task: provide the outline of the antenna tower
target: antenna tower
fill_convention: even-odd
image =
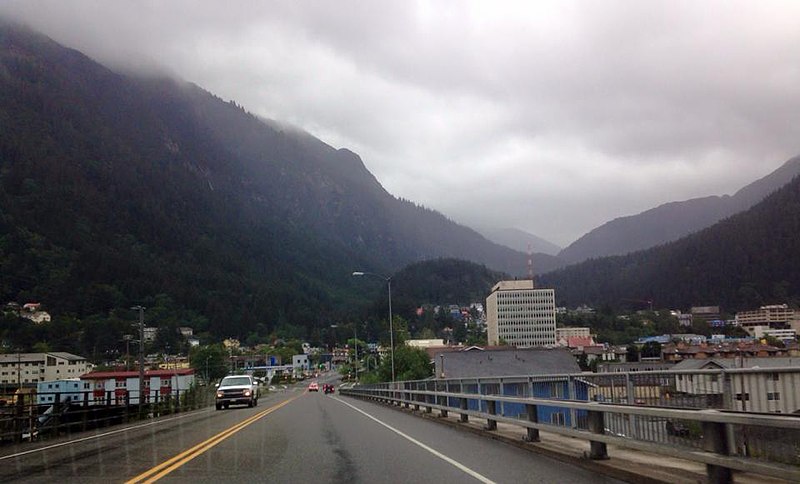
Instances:
[[[528,257],[527,261],[528,277],[532,282],[534,281],[533,264],[532,255],[533,257],[532,246],[529,242],[528,245]]]

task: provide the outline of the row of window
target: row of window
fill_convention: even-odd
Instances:
[[[125,388],[127,381],[125,380],[117,380],[115,383],[116,388]],[[171,379],[161,379],[161,385],[162,387],[171,385]],[[150,380],[145,378],[144,383],[145,388],[150,386]],[[101,383],[98,383],[98,388],[103,388]]]
[[[767,392],[767,401],[780,401],[780,392]],[[750,401],[750,393],[736,393],[736,401]]]
[[[702,381],[703,377],[707,379],[711,382],[718,382],[718,375],[714,374],[711,375],[698,375]],[[776,381],[774,382],[780,381],[780,373],[772,373],[767,376],[767,380],[770,381]],[[686,375],[689,382],[693,382],[694,375]],[[684,375],[678,374],[678,381],[683,381]]]

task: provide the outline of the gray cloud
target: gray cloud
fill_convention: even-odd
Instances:
[[[198,84],[261,115],[299,125],[332,144],[355,150],[390,192],[438,210],[463,223],[517,227],[564,245],[608,219],[641,211],[667,201],[731,192],[769,172],[800,151],[800,3],[731,1],[479,2],[245,2],[237,3],[172,1],[168,2],[41,1],[27,0],[0,3],[0,12],[23,21],[64,43],[118,69],[165,71]]]

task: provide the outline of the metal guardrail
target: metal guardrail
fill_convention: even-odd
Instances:
[[[0,395],[0,442],[20,442],[64,434],[182,412],[211,405],[214,401],[214,388],[197,386],[187,390],[176,390],[164,395],[153,392],[144,404],[139,405],[137,391],[126,391],[92,390],[84,391],[27,393]]]
[[[471,417],[486,419],[488,431],[496,430],[498,421],[527,428],[527,441],[539,441],[539,429],[589,441],[589,458],[608,459],[607,444],[637,449],[706,464],[711,482],[731,482],[733,469],[800,482],[800,414],[788,415],[794,397],[784,399],[782,414],[743,411],[736,406],[734,388],[745,394],[753,389],[769,393],[800,390],[800,384],[792,389],[793,378],[800,377],[800,368],[710,371],[642,372],[603,374],[580,374],[412,381],[358,386],[341,390],[341,394],[421,409],[428,413],[436,409],[446,416],[450,412],[458,413],[463,423]],[[701,385],[692,387],[679,386],[679,375],[687,382],[690,376]],[[702,398],[679,389],[706,392]],[[717,390],[734,398],[715,397]],[[623,383],[624,391],[617,389],[617,383]]]

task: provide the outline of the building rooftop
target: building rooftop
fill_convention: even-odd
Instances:
[[[121,379],[126,378],[138,378],[139,374],[138,371],[100,371],[85,374],[81,376],[81,380],[92,379],[104,379],[117,378]],[[179,375],[185,375],[194,374],[194,369],[171,369],[167,370],[145,370],[145,377],[161,377]]]
[[[524,349],[510,348],[502,350],[464,351],[452,352],[440,352],[435,355],[434,361],[436,365],[437,376],[442,374],[441,357],[443,356],[445,378],[458,378],[481,377],[538,375],[577,373],[581,371],[575,359],[567,349],[528,348]]]

